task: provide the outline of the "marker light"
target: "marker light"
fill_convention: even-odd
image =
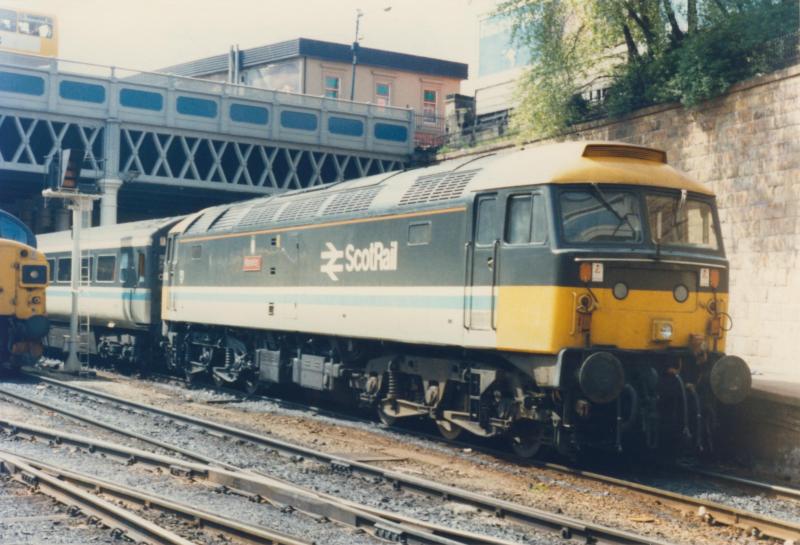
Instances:
[[[710,284],[711,288],[715,289],[719,286],[720,276],[720,271],[717,269],[712,269],[710,272]]]
[[[673,326],[671,322],[667,320],[653,320],[653,340],[658,341],[671,341],[673,337]]]
[[[592,276],[592,267],[590,263],[585,262],[580,264],[579,273],[580,280],[584,283],[590,283]]]

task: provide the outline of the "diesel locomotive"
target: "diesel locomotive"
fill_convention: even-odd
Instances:
[[[49,321],[45,316],[46,290],[48,273],[44,255],[36,250],[36,238],[26,225],[7,212],[0,210],[0,372],[16,371],[22,364],[35,362],[42,354],[41,340],[48,333]]]
[[[97,265],[104,252],[118,256],[105,293],[87,300],[107,303],[110,314],[96,321],[98,355],[126,357],[131,363],[148,360],[156,349],[141,332],[159,330],[159,348],[168,366],[191,377],[209,376],[219,383],[308,389],[374,408],[387,424],[406,418],[432,418],[443,436],[452,440],[465,432],[484,437],[505,436],[519,455],[532,456],[545,444],[568,454],[588,445],[619,450],[630,444],[655,448],[689,443],[698,449],[710,449],[717,406],[742,402],[750,388],[750,371],[743,359],[725,354],[725,335],[731,324],[728,314],[728,268],[712,191],[669,166],[664,151],[612,142],[569,142],[446,161],[423,169],[394,172],[207,209],[187,217],[118,228],[129,240],[95,247]],[[148,302],[150,311],[134,317],[134,296]],[[142,250],[146,266],[120,253]],[[42,236],[45,249],[61,235]]]

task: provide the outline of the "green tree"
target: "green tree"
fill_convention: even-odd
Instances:
[[[510,19],[516,44],[531,51],[532,65],[520,82],[513,124],[525,136],[551,136],[578,122],[604,115],[618,116],[652,104],[676,101],[692,106],[725,92],[733,83],[782,67],[797,50],[798,8],[796,0],[505,0],[498,8],[496,16]],[[590,100],[589,91],[606,88],[606,101]]]

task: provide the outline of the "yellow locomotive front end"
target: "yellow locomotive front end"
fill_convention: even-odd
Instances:
[[[498,266],[496,347],[509,354],[526,353],[530,356],[509,356],[514,361],[530,361],[537,390],[522,402],[521,416],[535,420],[552,410],[558,423],[552,442],[567,452],[583,444],[622,449],[625,444],[644,444],[652,448],[692,444],[699,450],[711,449],[714,416],[719,405],[743,402],[751,389],[750,369],[742,359],[725,353],[726,332],[733,326],[728,310],[729,267],[724,250],[715,197],[709,189],[668,166],[664,152],[614,143],[575,143],[538,151],[539,180],[525,183],[524,177],[498,194],[506,199],[505,234],[492,261]],[[548,204],[541,209],[540,244],[516,244],[516,200],[530,193]],[[532,229],[528,223],[521,224],[526,235]]]
[[[0,370],[13,370],[40,357],[42,353],[42,340],[49,330],[49,322],[46,316],[46,300],[45,292],[48,280],[48,266],[44,255],[32,247],[17,241],[6,239],[0,239]]]

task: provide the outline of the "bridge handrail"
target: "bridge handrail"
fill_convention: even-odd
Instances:
[[[345,110],[347,105],[380,111],[393,117],[392,112],[399,118],[413,116],[413,109],[409,107],[384,106],[371,103],[292,92],[267,89],[235,83],[179,75],[166,72],[150,71],[67,59],[60,57],[47,57],[16,53],[0,52],[0,66],[37,71],[49,74],[58,73],[90,78],[98,78],[115,82],[127,81],[132,84],[155,87],[176,88],[175,82],[183,82],[200,85],[201,89],[192,89],[196,92],[234,96],[257,99],[259,95],[268,100],[283,97],[292,97],[303,101],[318,100],[320,104],[329,104],[335,107],[331,109]],[[105,70],[106,74],[91,74],[67,71],[61,67],[61,63]],[[160,86],[157,82],[135,81],[136,76],[153,76],[164,79],[164,84]],[[119,71],[131,73],[120,78]],[[217,91],[209,90],[217,86]]]

